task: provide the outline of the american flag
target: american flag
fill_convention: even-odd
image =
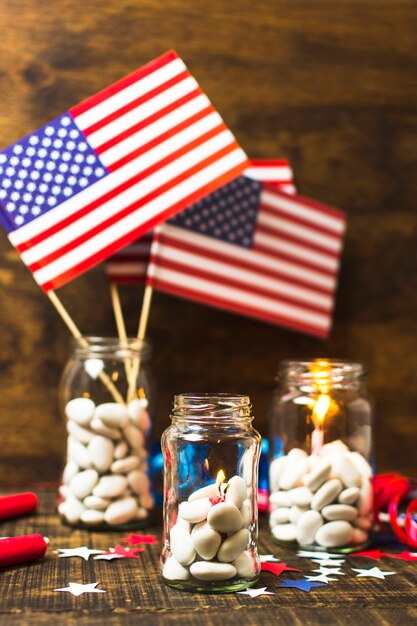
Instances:
[[[93,96],[0,153],[0,219],[10,239],[42,288],[47,291],[61,286],[202,197],[238,176],[249,164],[246,156],[183,62],[174,51],[170,51],[147,65]]]
[[[142,285],[146,283],[147,267],[149,262],[152,242],[152,233],[148,233],[142,237],[119,251],[107,259],[105,265],[107,276],[110,282],[116,284],[133,284]],[[251,160],[250,166],[244,171],[244,175],[271,185],[284,192],[294,194],[296,190],[293,180],[293,171],[288,161],[284,159],[271,159],[269,160]]]
[[[148,272],[148,284],[164,292],[252,317],[324,338],[329,334],[345,221],[343,212],[296,195],[284,194],[259,182],[241,176],[179,214],[160,227],[152,247],[151,261]]]

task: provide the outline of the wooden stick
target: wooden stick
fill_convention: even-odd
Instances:
[[[119,338],[123,344],[128,345],[125,324],[121,306],[120,298],[118,289],[116,284],[110,282],[110,291],[112,304]],[[125,365],[126,377],[129,385],[132,367],[131,361],[127,356],[124,360]]]
[[[151,303],[153,293],[153,289],[149,284],[145,288],[141,312],[137,334],[137,338],[142,341],[144,340],[146,333]],[[138,376],[140,368],[140,357],[134,359],[131,375],[129,381],[129,386],[127,398],[127,403],[135,398],[136,380]]]
[[[64,322],[73,336],[83,348],[89,348],[89,343],[82,335],[80,331],[54,291],[48,291],[47,295]],[[124,404],[124,399],[116,388],[107,374],[102,371],[99,375],[100,379],[109,391],[113,398],[116,402]]]

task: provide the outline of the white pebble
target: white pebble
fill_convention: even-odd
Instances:
[[[209,526],[207,522],[203,521],[195,525],[191,533],[192,541],[196,551],[200,557],[206,560],[211,560],[216,554],[221,542],[221,538],[220,534]]]
[[[108,437],[114,440],[119,440],[121,437],[121,433],[118,429],[109,427],[107,426],[99,419],[94,418],[91,422],[90,427],[95,433]]]
[[[137,509],[136,519],[143,520],[147,518],[149,513],[145,508],[139,506],[138,511]]]
[[[354,528],[356,529],[353,529],[352,535],[350,539],[351,543],[356,544],[354,545],[361,544],[367,542],[368,538],[368,533],[367,533],[363,530],[359,528]]]
[[[269,469],[269,475],[270,491],[276,491],[279,487],[279,482],[281,477],[285,470],[286,463],[286,459],[285,455],[280,457],[276,458],[271,462]]]
[[[295,524],[290,523],[288,524],[283,524],[277,525],[272,528],[272,533],[277,540],[287,542],[292,542],[296,540],[296,528]]]
[[[341,481],[347,488],[352,487],[358,487],[361,483],[361,475],[350,457],[350,453],[349,452],[336,455],[332,458],[332,476],[341,480]]]
[[[371,478],[373,474],[372,469],[370,465],[366,459],[358,452],[351,452],[350,457],[351,461],[352,461],[358,470],[362,477]]]
[[[154,499],[151,493],[145,493],[140,495],[139,500],[140,502],[140,506],[148,510],[152,509],[154,505]]]
[[[250,535],[248,529],[241,529],[224,540],[219,549],[217,555],[218,560],[221,562],[230,562],[237,558],[237,556],[247,548],[250,539]]]
[[[331,479],[323,484],[317,492],[313,496],[311,504],[311,508],[319,511],[327,505],[331,503],[335,500],[342,489],[342,484],[339,479]]]
[[[290,508],[284,507],[280,507],[271,512],[270,517],[270,522],[272,525],[279,524],[288,523],[290,519],[289,514],[290,516]]]
[[[136,456],[130,456],[113,462],[110,468],[113,473],[127,473],[134,470],[138,468],[140,464],[140,459]]]
[[[88,444],[95,435],[91,431],[84,428],[78,424],[73,420],[67,420],[67,432],[71,435],[81,443],[84,444]]]
[[[178,513],[182,518],[191,523],[197,523],[206,520],[208,513],[212,506],[208,498],[200,498],[192,502],[185,501],[180,504],[179,507]]]
[[[350,521],[354,520],[357,516],[357,509],[349,505],[339,504],[332,504],[323,508],[321,512],[325,519],[330,520],[341,520]]]
[[[58,492],[60,496],[64,499],[71,493],[69,488],[67,485],[63,484],[58,488]]]
[[[207,520],[210,526],[219,532],[224,533],[232,533],[241,529],[242,527],[243,520],[238,508],[232,504],[225,502],[221,502],[211,507],[208,511]]]
[[[63,482],[67,485],[68,485],[71,479],[77,474],[79,470],[78,466],[75,462],[70,460],[71,461],[68,461],[64,469],[63,474]]]
[[[191,533],[192,525],[191,523],[185,520],[179,516],[177,516],[177,519],[176,524],[186,529],[188,533]]]
[[[371,512],[373,505],[373,489],[371,481],[367,478],[364,478],[360,490],[360,494],[357,505],[359,509],[359,515],[363,516]]]
[[[252,578],[259,573],[259,562],[254,557],[249,550],[243,552],[234,560],[232,564],[236,569],[239,576],[246,578]]]
[[[65,413],[68,419],[74,420],[74,421],[83,426],[88,425],[93,415],[95,408],[95,404],[91,399],[87,398],[75,398],[67,403],[65,407]]]
[[[84,505],[89,509],[100,510],[104,510],[110,505],[111,501],[110,499],[97,496],[93,495],[88,495],[84,500]]]
[[[344,546],[350,543],[353,531],[352,526],[346,521],[332,521],[320,527],[315,536],[315,540],[320,546],[329,547],[339,547]]]
[[[135,426],[132,424],[128,424],[123,431],[126,438],[128,442],[135,452],[139,450],[144,447],[145,441],[143,433]]]
[[[365,515],[363,516],[358,516],[354,522],[355,526],[363,530],[369,530],[372,526],[372,516],[370,515]]]
[[[126,408],[123,404],[117,403],[104,403],[96,407],[94,418],[96,419],[100,419],[103,424],[112,428],[122,428],[126,426],[129,421]]]
[[[305,477],[304,482],[305,486],[308,487],[311,491],[315,491],[329,478],[331,470],[331,464],[329,460],[325,459],[320,459],[310,474]]]
[[[82,500],[88,496],[92,491],[93,487],[97,484],[99,477],[97,472],[93,469],[88,469],[79,473],[72,478],[69,484],[69,487],[73,495],[80,500]]]
[[[294,524],[296,524],[303,513],[306,512],[307,508],[305,507],[299,507],[295,505],[294,505],[290,508],[289,515],[289,521]]]
[[[126,442],[124,441],[120,441],[120,442],[116,444],[114,451],[114,459],[117,460],[123,459],[128,453],[128,446]]]
[[[243,520],[242,525],[243,528],[247,527],[250,525],[252,517],[251,514],[251,509],[250,505],[248,501],[245,501],[242,506],[239,510]]]
[[[297,486],[301,480],[304,475],[308,472],[308,463],[307,458],[293,459],[292,462],[288,462],[285,470],[283,474],[280,479],[279,484],[280,488],[285,490],[289,490]]]
[[[173,555],[181,565],[188,565],[196,558],[196,553],[191,536],[183,526],[176,524],[171,529],[169,539],[170,547]]]
[[[144,471],[140,470],[134,470],[128,473],[127,478],[128,483],[131,488],[136,494],[140,495],[148,493],[150,489],[150,481],[148,475]]]
[[[93,489],[93,495],[105,498],[113,498],[118,497],[125,492],[128,485],[126,477],[119,475],[113,475],[111,476],[105,476],[101,477],[97,485]]]
[[[84,511],[81,515],[80,520],[84,523],[88,525],[92,525],[99,524],[103,523],[104,519],[104,512],[97,510],[91,509]]]
[[[72,437],[68,437],[68,455],[70,460],[75,462],[80,468],[85,469],[91,468],[91,460],[88,452],[85,446],[76,440]]]
[[[149,418],[149,414],[147,410],[148,403],[147,399],[143,398],[144,399],[134,399],[128,404],[127,411],[128,416],[133,423],[137,426],[143,431],[145,431],[149,428],[150,422]]]
[[[218,487],[217,487],[216,483],[212,483],[195,491],[188,496],[188,501],[191,502],[201,498],[208,498],[215,497],[219,495]]]
[[[96,434],[88,446],[88,451],[92,462],[95,468],[100,472],[106,472],[110,467],[113,461],[114,445],[111,439]]]
[[[110,525],[114,525],[123,524],[135,518],[137,511],[137,505],[136,500],[132,497],[128,497],[117,500],[111,504],[109,506],[106,510],[104,516],[104,520]]]
[[[323,519],[318,511],[308,510],[303,513],[298,519],[296,531],[296,540],[301,545],[308,545],[313,543],[316,534],[318,530],[323,524]]]
[[[292,448],[287,455],[287,459],[292,460],[294,460],[307,459],[308,455],[305,451],[299,448]]]
[[[199,561],[192,564],[190,568],[190,574],[199,580],[208,581],[215,581],[226,580],[232,578],[236,575],[236,569],[233,565],[226,563],[209,562],[203,561]]]
[[[344,453],[344,452],[348,451],[348,447],[340,440],[335,440],[323,446],[320,451],[320,456],[323,457],[332,456],[336,454]]]
[[[228,486],[225,499],[226,502],[233,504],[239,509],[247,497],[247,488],[245,480],[239,476],[235,475],[228,482]]]
[[[176,560],[174,556],[170,556],[167,560],[164,565],[162,574],[165,579],[170,580],[188,580],[190,577],[189,571],[184,567]]]
[[[338,502],[342,504],[345,504],[350,505],[356,502],[359,496],[360,492],[359,488],[355,487],[351,487],[351,488],[346,489],[341,492],[338,497]]]
[[[65,507],[61,507],[64,509],[64,515],[69,523],[72,524],[77,523],[80,519],[81,516],[85,509],[84,505],[73,495],[69,495],[65,502]]]
[[[313,494],[307,487],[296,487],[298,488],[291,489],[288,494],[293,504],[302,507],[308,506],[311,502]]]
[[[269,496],[269,502],[272,507],[289,507],[293,504],[288,494],[288,492],[284,491],[276,491]]]

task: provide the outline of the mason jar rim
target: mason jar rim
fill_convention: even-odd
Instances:
[[[149,340],[143,340],[136,337],[127,337],[125,340],[115,336],[94,336],[86,335],[79,338],[73,338],[71,342],[73,352],[79,357],[104,356],[118,358],[125,358],[128,356],[136,355],[142,359],[148,359],[151,353],[151,346]]]
[[[186,392],[174,396],[174,402],[171,417],[174,420],[209,421],[223,420],[228,421],[232,420],[247,421],[252,421],[251,410],[252,406],[248,395],[239,393],[211,392]]]
[[[318,358],[316,359],[287,359],[282,361],[279,366],[278,370],[277,379],[285,378],[292,381],[300,380],[304,382],[317,381],[323,378],[334,380],[352,379],[355,380],[366,376],[367,372],[362,363],[339,358]]]

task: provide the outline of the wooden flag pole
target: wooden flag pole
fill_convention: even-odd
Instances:
[[[145,288],[138,328],[137,337],[140,341],[144,340],[146,333],[153,291],[152,286],[148,285]],[[140,368],[140,357],[138,357],[134,360],[129,383],[127,402],[128,402],[134,399],[136,394],[136,380],[138,376]]]
[[[80,331],[71,317],[54,291],[48,291],[47,295],[55,308],[70,331],[73,336],[83,348],[89,348],[89,343],[82,335]],[[116,402],[124,404],[124,400],[120,393],[106,373],[102,371],[99,375],[100,379],[106,387]]]
[[[125,324],[122,310],[121,305],[119,293],[116,283],[110,283],[110,289],[111,299],[119,338],[127,347],[127,337]],[[132,367],[131,361],[127,356],[124,361],[125,363],[126,379],[127,377],[128,384],[130,384],[130,379]]]

